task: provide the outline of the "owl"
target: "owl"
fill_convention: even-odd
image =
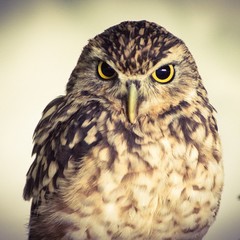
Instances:
[[[31,215],[29,223],[29,239],[47,240],[52,239],[77,240],[84,239],[147,239],[170,240],[201,240],[215,219],[219,206],[223,184],[223,167],[221,153],[221,146],[215,117],[215,110],[209,101],[195,62],[184,42],[157,24],[146,21],[125,21],[106,30],[92,39],[84,48],[67,84],[66,94],[55,99],[47,105],[35,130],[33,154],[35,158],[28,172],[24,192],[24,200],[32,200]]]

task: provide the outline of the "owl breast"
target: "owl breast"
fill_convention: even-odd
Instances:
[[[199,133],[195,141],[187,141],[181,128],[177,129],[179,122],[178,118],[167,123],[153,121],[146,116],[141,116],[136,124],[131,125],[122,120],[120,114],[102,121],[108,114],[103,111],[96,126],[103,136],[101,143],[94,147],[83,160],[84,163],[80,172],[74,177],[73,182],[66,192],[65,200],[76,216],[74,224],[78,230],[71,233],[72,239],[84,239],[88,236],[99,239],[196,239],[204,235],[216,215],[222,183],[221,172],[222,168],[213,152],[218,150],[217,141],[210,135],[206,136],[206,126],[199,124],[195,131]],[[174,135],[170,127],[175,127],[178,135]],[[203,133],[208,145],[204,146],[202,137]]]

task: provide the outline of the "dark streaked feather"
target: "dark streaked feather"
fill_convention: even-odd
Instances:
[[[79,163],[86,153],[101,140],[102,136],[98,132],[91,142],[86,142],[85,139],[90,128],[94,127],[95,121],[100,115],[101,109],[98,101],[90,101],[85,104],[85,106],[75,106],[75,110],[68,115],[68,109],[74,105],[69,104],[66,98],[60,97],[51,102],[45,109],[41,120],[35,130],[34,139],[35,144],[33,150],[33,154],[36,154],[35,159],[30,168],[27,174],[27,181],[24,190],[24,198],[27,200],[33,197],[33,205],[32,210],[33,212],[43,199],[40,199],[42,195],[46,199],[52,194],[54,193],[58,185],[57,182],[58,178],[65,178],[63,171],[68,167],[68,161],[71,159]],[[55,109],[49,116],[45,117],[45,115],[53,106]],[[50,171],[49,166],[54,163],[54,170]],[[48,188],[51,183],[53,187],[53,189]],[[75,134],[79,135],[75,140],[74,139]],[[83,126],[86,120],[88,123]],[[45,194],[40,194],[43,190]]]

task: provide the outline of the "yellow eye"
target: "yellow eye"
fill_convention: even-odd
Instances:
[[[117,75],[114,69],[105,62],[101,61],[100,61],[97,67],[97,71],[100,78],[104,80],[108,80],[112,79]]]
[[[156,81],[160,83],[167,83],[171,81],[174,77],[175,72],[174,67],[172,64],[168,64],[170,65],[166,65],[159,68],[154,72],[152,74],[152,78]]]

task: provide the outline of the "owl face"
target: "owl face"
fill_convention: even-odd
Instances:
[[[181,101],[187,98],[190,102],[197,94],[197,89],[201,81],[196,65],[192,56],[183,42],[161,27],[155,24],[144,21],[138,22],[124,22],[108,29],[101,34],[90,40],[88,45],[84,49],[69,81],[67,88],[68,93],[76,93],[80,91],[84,91],[86,95],[101,99],[103,101],[109,101],[117,109],[121,106],[130,122],[134,123],[139,116],[163,112],[172,105],[176,105]]]

